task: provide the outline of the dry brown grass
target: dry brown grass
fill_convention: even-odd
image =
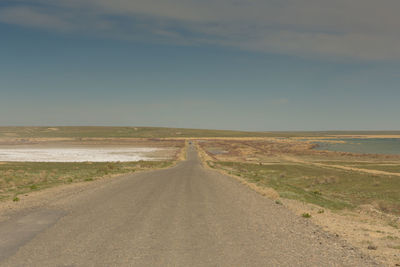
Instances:
[[[276,200],[280,198],[279,193],[275,190],[271,188],[265,187],[260,187],[256,185],[253,183],[249,183],[247,180],[235,175],[233,175],[223,170],[219,169],[214,169],[213,158],[201,148],[201,146],[198,141],[197,143],[196,141],[197,152],[198,151],[201,161],[206,168],[211,168],[211,169],[219,171],[224,174],[232,177],[239,181],[241,183],[247,186],[258,193],[271,199]]]
[[[178,150],[175,157],[177,161],[184,161],[186,159],[187,155],[188,141],[185,141],[183,146]]]

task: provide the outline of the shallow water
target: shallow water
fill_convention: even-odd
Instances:
[[[85,161],[94,162],[114,162],[119,161],[123,162],[145,160],[161,160],[160,156],[153,155],[154,153],[163,149],[159,148],[0,148],[0,161],[25,162],[87,162]]]
[[[315,149],[320,150],[325,150],[346,152],[357,153],[380,154],[400,154],[400,139],[396,138],[378,138],[374,139],[346,138],[344,139],[334,139],[339,141],[343,141],[346,143],[336,143],[314,142],[320,146]]]

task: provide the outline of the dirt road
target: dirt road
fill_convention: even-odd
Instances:
[[[346,244],[338,238],[322,231],[308,220],[294,215],[284,207],[258,194],[231,178],[203,168],[200,163],[194,148],[189,147],[187,160],[172,168],[116,178],[105,185],[93,183],[97,188],[73,194],[62,200],[36,208],[26,209],[11,215],[9,219],[0,223],[0,266],[376,266],[374,262]]]

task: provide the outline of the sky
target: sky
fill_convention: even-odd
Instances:
[[[400,15],[400,1],[393,0],[153,0],[1,0],[0,5],[0,126],[23,125],[59,125],[154,126],[262,131],[283,130],[400,130]]]

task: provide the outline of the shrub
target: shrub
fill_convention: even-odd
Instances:
[[[322,195],[322,193],[320,191],[316,190],[312,192],[314,195]]]
[[[38,186],[36,185],[31,185],[30,188],[32,190],[37,190],[38,188]]]

